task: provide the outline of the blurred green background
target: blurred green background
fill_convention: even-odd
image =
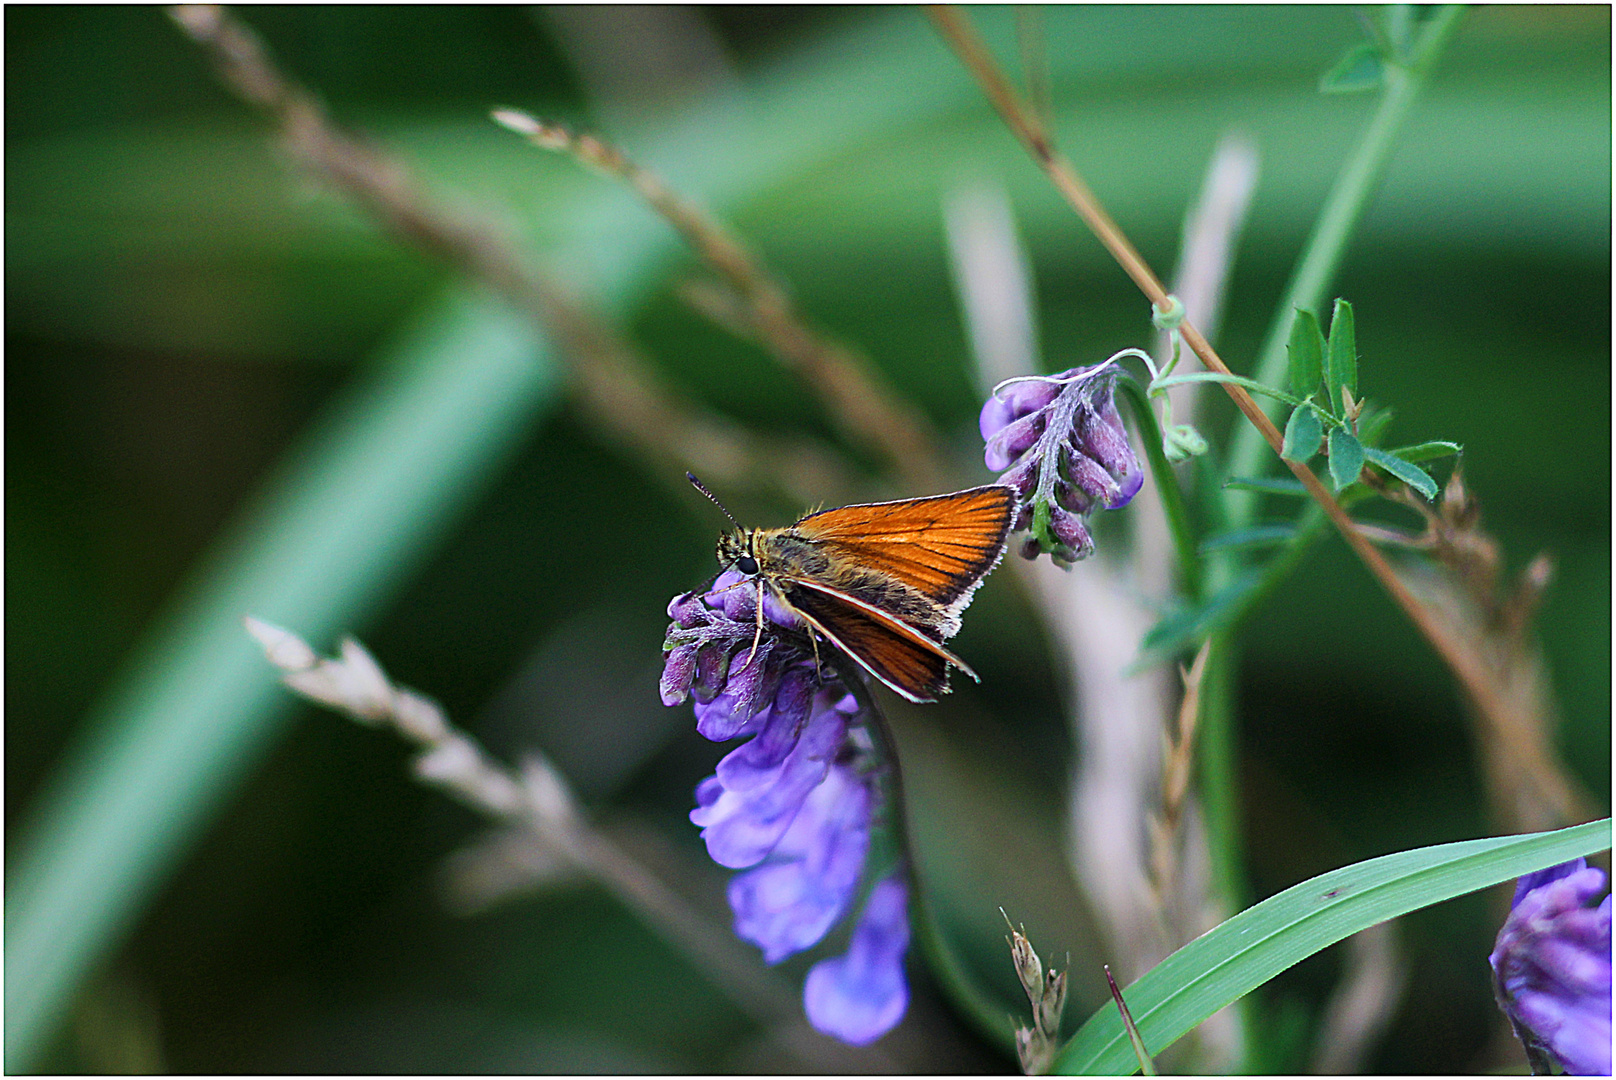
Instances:
[[[251,545],[226,527],[289,475],[277,462],[410,354],[430,367],[452,327],[452,275],[301,175],[159,9],[8,6],[6,10],[6,784],[8,925],[19,843],[54,775],[116,725],[123,695],[220,544]],[[824,413],[786,372],[693,315],[674,290],[694,266],[664,225],[607,180],[532,150],[486,120],[496,104],[597,128],[733,222],[779,271],[813,321],[861,348],[938,425],[973,483],[982,480],[971,370],[947,265],[941,201],[961,181],[985,177],[1005,186],[1032,255],[1046,363],[1052,371],[1146,342],[1145,305],[1006,133],[917,9],[701,7],[672,16],[611,9],[293,7],[240,10],[290,74],[318,93],[336,116],[411,162],[433,194],[504,224],[540,262],[626,328],[675,388],[761,430],[835,438]],[[401,744],[275,694],[278,712],[200,784],[141,898],[70,1002],[38,1067],[61,1072],[772,1071],[805,1067],[615,901],[590,886],[551,890],[469,919],[447,913],[435,888],[443,859],[480,833],[476,817],[410,780]],[[1539,621],[1561,712],[1561,752],[1602,804],[1610,787],[1610,13],[1607,7],[1491,7],[1470,12],[1415,112],[1333,290],[1356,305],[1362,387],[1399,411],[1390,441],[1459,440],[1468,479],[1513,567],[1546,550],[1558,568]],[[423,690],[504,757],[537,745],[558,761],[596,814],[639,839],[642,857],[720,922],[723,880],[686,819],[693,788],[722,753],[655,697],[665,602],[710,575],[715,512],[606,435],[558,389],[553,360],[519,328],[487,331],[530,370],[444,492],[423,494],[396,549],[367,555],[366,584],[337,626],[295,625],[324,650],[351,628],[399,681]],[[1256,141],[1263,171],[1234,272],[1220,353],[1247,370],[1321,199],[1372,107],[1370,96],[1321,97],[1317,76],[1362,35],[1350,8],[1111,8],[1045,10],[1058,140],[1150,262],[1165,273],[1212,145],[1231,127]],[[1252,897],[1370,855],[1491,833],[1475,743],[1449,676],[1334,536],[1257,616],[1240,676],[1243,807]],[[1060,818],[1070,757],[1058,667],[1020,592],[1001,573],[983,591],[957,646],[983,677],[914,725],[915,814],[946,922],[978,976],[1020,1013],[996,908],[1003,903],[1046,954],[1095,955],[1063,856]],[[1464,1072],[1489,1064],[1497,1023],[1484,968],[1498,912],[1474,895],[1403,921],[1411,986],[1371,1066],[1390,1072]],[[1005,1070],[1014,1062],[976,1038],[914,961],[915,1003],[881,1063],[917,1071]],[[1276,1065],[1293,1067],[1341,966],[1333,950],[1288,972],[1258,996]],[[1014,27],[1003,9],[976,14],[1014,68]],[[738,497],[742,519],[779,524],[802,509]],[[648,89],[646,44],[689,63]],[[1077,970],[1072,1020],[1101,1001],[1095,973]],[[1221,439],[1232,411],[1219,403],[1205,429]]]

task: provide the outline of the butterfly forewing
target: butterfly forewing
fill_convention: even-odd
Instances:
[[[914,702],[930,702],[947,692],[947,669],[951,662],[969,671],[961,661],[905,624],[859,604],[845,596],[809,583],[793,582],[788,601],[817,631],[894,690]]]
[[[940,605],[948,605],[968,593],[996,563],[1003,551],[1013,514],[1014,491],[1004,486],[985,486],[940,496],[841,507],[808,515],[795,524],[792,531],[829,552],[891,575]]]

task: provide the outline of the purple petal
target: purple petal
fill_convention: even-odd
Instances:
[[[1587,867],[1586,860],[1580,857],[1574,860],[1549,867],[1524,876],[1518,879],[1511,905],[1512,909],[1518,906],[1527,895],[1541,886],[1566,877]]]
[[[1082,517],[1068,512],[1058,506],[1051,506],[1051,530],[1057,539],[1079,559],[1084,558],[1094,550],[1094,543]]]
[[[846,730],[846,718],[834,710],[812,715],[786,757],[772,768],[761,767],[747,757],[751,743],[743,745],[720,762],[717,781],[725,788],[716,800],[691,812],[691,821],[703,828],[702,836],[714,861],[736,870],[752,866],[767,856],[790,825],[809,793],[823,781]],[[724,780],[725,776],[742,778],[745,788],[730,787]]]
[[[1062,389],[1054,382],[1039,379],[1014,383],[999,390],[985,402],[979,418],[979,428],[984,441],[989,440],[1009,423],[1048,406]]]
[[[727,790],[746,792],[775,781],[782,765],[798,744],[800,736],[808,731],[805,722],[813,692],[811,672],[803,665],[792,669],[782,680],[776,700],[769,712],[768,719],[755,738],[728,754],[717,766],[716,775]],[[822,738],[828,737],[836,725],[833,718],[829,724],[817,723],[814,732]]]
[[[756,579],[743,579],[739,582],[730,586],[716,597],[725,616],[733,621],[751,624],[755,624],[757,613],[757,595],[759,584]]]
[[[724,741],[758,731],[763,725],[762,711],[768,703],[780,676],[779,665],[769,663],[775,642],[766,638],[759,644],[756,657],[750,657],[751,645],[745,646],[732,657],[724,690],[709,702],[697,702],[694,708],[699,734],[712,741]]]
[[[1137,494],[1143,485],[1144,475],[1142,470],[1137,469],[1131,473],[1119,478],[1119,497],[1107,505],[1106,509],[1118,509],[1130,502]]]
[[[1032,447],[1047,426],[1049,418],[1047,413],[1036,411],[1007,425],[987,441],[984,452],[984,460],[987,467],[996,473],[1005,470]]]
[[[869,843],[871,793],[868,784],[848,765],[833,767],[825,781],[813,791],[765,863],[732,879],[728,891],[737,935],[762,947],[765,960],[771,964],[817,943],[842,916],[855,893]]]
[[[727,679],[728,665],[728,657],[723,647],[711,645],[698,651],[695,669],[695,676],[691,688],[697,702],[711,702],[722,689]]]
[[[665,654],[664,669],[660,683],[660,693],[663,704],[669,706],[676,705],[687,699],[695,673],[698,644],[676,646]]]
[[[795,628],[801,625],[801,619],[795,611],[787,606],[771,591],[765,590],[764,608],[766,618],[775,625],[787,628]]]
[[[1037,482],[1039,460],[1035,457],[1027,457],[1001,475],[998,482],[1015,490],[1019,499],[1025,500],[1032,494]]]
[[[697,701],[693,707],[698,733],[710,741],[723,742],[746,735],[754,734],[766,724],[768,713],[766,708],[750,713],[736,696],[726,691],[707,703]]]
[[[706,621],[707,611],[701,597],[694,593],[687,593],[675,597],[670,601],[667,611],[668,616],[681,628],[688,629]]]
[[[979,430],[984,441],[989,440],[1014,419],[1015,415],[1009,403],[995,395],[989,397],[983,405],[979,418]]]
[[[881,1037],[900,1021],[907,1007],[908,991],[902,964],[909,936],[905,885],[894,876],[875,885],[844,956],[821,961],[810,970],[804,988],[804,1006],[810,1021],[816,1029],[853,1045],[864,1046]]]
[[[1063,508],[1075,514],[1086,515],[1094,509],[1094,500],[1088,492],[1064,480],[1060,480],[1055,484],[1054,491],[1057,503]]]
[[[1095,502],[1108,507],[1120,497],[1120,489],[1116,482],[1100,463],[1079,451],[1069,449],[1062,464],[1064,475],[1068,477],[1072,484]]]

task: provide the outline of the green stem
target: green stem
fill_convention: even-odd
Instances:
[[[1195,372],[1174,376],[1164,376],[1151,384],[1152,390],[1163,390],[1172,386],[1193,383],[1220,383],[1238,385],[1250,391],[1270,397],[1281,403],[1300,408],[1304,401],[1287,392],[1246,377],[1215,372]]]
[[[1145,389],[1132,376],[1122,376],[1116,381],[1130,405],[1144,445],[1168,527],[1176,550],[1185,592],[1196,599],[1202,598],[1203,582],[1197,538],[1190,524],[1187,508],[1175,474],[1166,458],[1158,422]]]
[[[981,988],[942,931],[923,884],[910,827],[897,743],[860,670],[839,654],[830,660],[834,669],[855,698],[876,739],[883,766],[880,773],[889,828],[899,848],[909,894],[910,921],[918,943],[940,985],[985,1037],[1008,1053],[1015,1054],[1014,1036],[1005,1004]]]
[[[1328,196],[1302,258],[1283,297],[1259,355],[1254,377],[1260,383],[1275,385],[1283,383],[1287,367],[1286,345],[1295,308],[1318,311],[1336,274],[1346,248],[1383,173],[1394,144],[1434,62],[1457,27],[1462,5],[1447,5],[1427,23],[1406,67],[1387,62],[1384,68],[1384,91],[1372,120]],[[1258,476],[1272,460],[1258,431],[1247,424],[1236,429],[1229,462],[1230,475]],[[1248,524],[1256,510],[1255,492],[1228,492],[1230,524]],[[1215,577],[1231,572],[1233,561],[1221,560]],[[1274,417],[1278,409],[1264,403],[1265,412]]]
[[[1197,729],[1200,794],[1208,832],[1208,845],[1215,889],[1228,912],[1239,911],[1247,901],[1241,840],[1234,698],[1235,664],[1239,658],[1228,629],[1214,633],[1201,688],[1201,712]]]

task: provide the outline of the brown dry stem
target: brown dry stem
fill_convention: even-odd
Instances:
[[[657,474],[676,477],[686,468],[697,470],[715,483],[754,488],[776,483],[797,501],[810,502],[853,487],[847,469],[827,449],[806,442],[765,441],[685,400],[665,386],[642,357],[558,283],[523,260],[495,228],[432,202],[404,164],[336,125],[313,95],[282,76],[253,30],[215,5],[184,5],[170,9],[175,21],[210,55],[224,83],[242,99],[270,116],[278,125],[284,146],[299,163],[356,202],[394,234],[485,284],[548,331],[557,341],[576,396],[589,415],[615,436],[663,464]]]
[[[1402,537],[1402,545],[1426,552],[1440,569],[1413,562],[1398,565],[1398,574],[1455,636],[1472,643],[1483,660],[1488,692],[1470,697],[1484,758],[1489,794],[1499,825],[1512,832],[1537,832],[1591,819],[1596,813],[1592,800],[1561,762],[1553,741],[1557,712],[1541,649],[1529,627],[1553,573],[1552,560],[1544,553],[1535,556],[1507,588],[1501,583],[1502,553],[1495,539],[1482,529],[1480,507],[1456,467],[1434,508],[1401,483],[1366,473],[1366,480],[1384,495],[1416,511],[1426,522],[1423,534]]]
[[[629,186],[645,203],[672,225],[723,282],[724,290],[703,289],[695,306],[726,329],[761,343],[788,369],[798,373],[821,397],[841,431],[856,443],[877,451],[909,484],[930,491],[946,483],[948,474],[933,431],[923,415],[893,391],[868,362],[848,347],[813,331],[786,292],[742,241],[722,223],[668,187],[655,173],[638,165],[619,148],[589,133],[578,134],[563,125],[542,122],[518,110],[502,109],[494,112],[494,120],[543,149],[568,153],[581,162]]]
[[[1184,694],[1178,711],[1176,735],[1163,732],[1162,807],[1160,817],[1150,817],[1152,884],[1157,902],[1181,943],[1195,936],[1184,923],[1178,900],[1182,841],[1181,831],[1189,783],[1194,761],[1194,738],[1200,711],[1201,687],[1211,645],[1210,640],[1203,643],[1189,669],[1180,668]]]

